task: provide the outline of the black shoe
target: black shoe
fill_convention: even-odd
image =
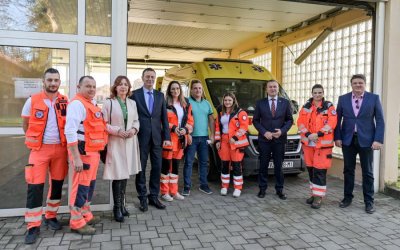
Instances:
[[[158,198],[150,198],[149,201],[149,205],[156,207],[158,209],[164,209],[167,207],[159,201]]]
[[[36,242],[40,232],[40,227],[33,227],[29,229],[25,238],[25,244],[34,244]]]
[[[58,218],[51,218],[49,219],[44,219],[44,224],[50,228],[52,230],[60,230],[62,229],[62,225],[60,223],[57,219]]]
[[[144,197],[141,201],[140,199],[140,205],[139,209],[143,212],[149,211],[148,210],[148,206],[147,201]]]
[[[321,206],[322,201],[322,197],[316,196],[315,196],[313,200],[313,203],[311,204],[311,208],[315,209],[319,209]]]
[[[341,208],[345,208],[351,205],[352,201],[351,199],[345,198],[339,203],[339,207]]]
[[[368,203],[365,205],[365,209],[366,213],[371,214],[372,214],[376,211],[374,207],[374,204],[372,203]]]
[[[277,190],[276,195],[278,195],[278,197],[282,200],[286,200],[287,198],[286,193],[285,195],[282,191],[278,191]]]
[[[266,191],[264,190],[260,190],[258,194],[256,195],[260,198],[264,198],[266,194]]]

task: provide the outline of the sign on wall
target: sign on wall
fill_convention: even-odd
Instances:
[[[38,78],[14,78],[15,90],[15,98],[27,98],[29,97],[33,94],[40,92],[42,89],[42,79]]]

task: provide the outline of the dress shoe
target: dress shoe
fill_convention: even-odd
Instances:
[[[260,198],[264,198],[266,194],[266,191],[264,190],[260,190],[257,196]]]
[[[280,192],[276,192],[276,195],[278,195],[279,199],[284,200],[288,199],[287,198],[286,194],[284,194],[281,190]]]
[[[165,209],[166,207],[165,205],[160,202],[157,198],[153,198],[149,199],[149,205],[156,207],[158,209]]]
[[[60,230],[62,229],[62,225],[60,223],[57,219],[58,218],[52,218],[48,219],[44,219],[44,224],[50,228],[50,229],[55,230]]]
[[[371,214],[373,214],[375,211],[374,204],[372,203],[368,203],[365,205],[365,209],[366,213]]]
[[[140,205],[139,209],[143,212],[149,211],[148,210],[148,206],[147,201],[146,199],[142,199],[141,201],[140,199]]]
[[[341,208],[345,208],[351,205],[352,201],[351,199],[345,198],[339,203],[339,207]]]
[[[25,244],[34,244],[36,242],[40,232],[40,227],[33,227],[29,229],[27,235],[25,237]]]
[[[71,229],[71,231],[82,235],[94,235],[96,231],[96,229],[87,224],[84,224],[86,225],[82,227],[77,229]]]

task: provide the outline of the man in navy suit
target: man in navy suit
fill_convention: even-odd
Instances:
[[[280,199],[285,200],[286,196],[283,192],[284,179],[282,170],[282,166],[285,150],[285,146],[287,139],[287,132],[291,127],[293,123],[292,111],[291,106],[288,100],[284,98],[278,97],[279,89],[279,83],[275,80],[266,81],[266,87],[267,97],[257,101],[255,111],[253,118],[253,123],[258,132],[259,160],[260,158],[259,178],[258,178],[260,190],[258,194],[258,198],[264,198],[267,187],[267,180],[268,166],[272,155],[274,166],[274,173],[276,182],[275,187],[276,193]]]
[[[377,150],[381,149],[384,138],[384,119],[382,107],[378,95],[365,91],[366,83],[366,79],[364,75],[360,74],[352,75],[351,82],[352,92],[346,94],[339,97],[337,108],[337,114],[338,124],[335,130],[335,145],[342,148],[344,163],[344,198],[339,205],[342,208],[348,207],[352,203],[353,195],[356,160],[357,153],[359,154],[362,173],[362,183],[365,207],[365,211],[370,214],[375,213],[374,202],[374,181],[372,161],[373,159],[373,150]]]
[[[144,212],[148,210],[147,199],[149,200],[149,204],[159,209],[165,209],[165,205],[161,203],[158,199],[160,188],[160,181],[162,157],[162,146],[166,146],[171,145],[166,106],[164,96],[162,93],[153,89],[156,76],[155,70],[151,68],[147,68],[142,72],[143,87],[134,91],[130,98],[135,100],[139,117],[140,127],[138,135],[141,165],[142,171],[136,175],[136,187],[140,204],[139,209]],[[149,185],[150,192],[147,198],[146,177],[146,166],[149,153],[150,153],[151,167]]]

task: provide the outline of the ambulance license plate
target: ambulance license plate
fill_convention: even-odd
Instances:
[[[284,161],[282,165],[282,168],[285,169],[289,168],[293,168],[293,161]],[[273,162],[270,162],[268,168],[272,169],[274,166]]]

